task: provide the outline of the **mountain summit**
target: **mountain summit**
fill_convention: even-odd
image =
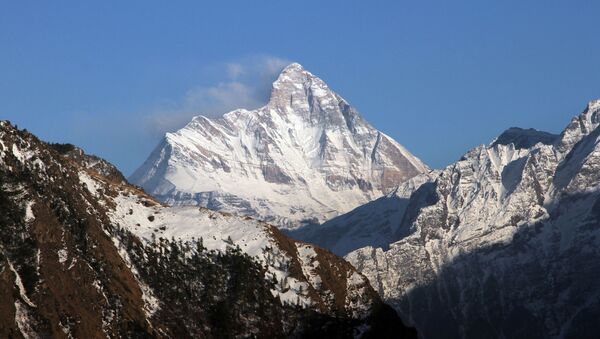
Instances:
[[[269,101],[264,107],[254,110],[237,109],[216,120],[199,115],[176,133],[168,133],[146,161],[131,177],[131,181],[168,204],[181,205],[197,205],[217,210],[252,216],[275,224],[284,228],[295,228],[304,224],[321,222],[381,196],[395,188],[399,183],[429,170],[423,163],[390,137],[372,127],[348,102],[329,88],[325,82],[304,69],[300,64],[294,63],[285,67],[273,84]]]

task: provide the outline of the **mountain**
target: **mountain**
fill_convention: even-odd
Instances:
[[[310,225],[287,232],[290,237],[307,242],[315,244],[328,249],[339,256],[344,256],[357,249],[369,246],[387,250],[390,244],[399,240],[406,234],[405,229],[398,227],[403,224],[403,219],[418,210],[419,206],[415,206],[417,199],[409,200],[415,190],[430,180],[438,172],[434,171],[428,174],[417,175],[401,184],[391,192],[380,198],[360,206],[349,212],[331,219],[320,225]]]
[[[129,179],[163,202],[172,205],[196,205],[216,210],[254,217],[288,229],[322,222],[390,192],[400,183],[414,176],[428,171],[426,166],[397,142],[368,124],[348,102],[334,92],[320,79],[304,69],[301,65],[295,63],[286,67],[273,84],[269,101],[264,107],[250,111],[241,109],[225,114],[222,118],[212,119],[202,116],[195,117],[187,126],[174,133],[168,133],[146,161]]]
[[[596,338],[598,334],[597,320],[600,316],[600,207],[600,101],[590,102],[582,114],[574,118],[560,135],[513,128],[509,129],[488,146],[480,146],[468,152],[457,162],[442,170],[419,176],[399,186],[397,191],[303,233],[303,239],[313,241],[341,254],[366,276],[384,299],[395,307],[405,321],[416,327],[423,338]]]
[[[49,146],[65,157],[73,160],[80,165],[114,181],[126,183],[126,179],[118,169],[114,165],[99,157],[87,154],[81,149],[71,144],[61,144],[51,143]]]
[[[416,337],[415,332],[403,326],[392,309],[383,303],[366,278],[344,260],[321,248],[289,239],[272,226],[248,217],[239,217],[196,207],[168,207],[126,182],[114,166],[73,146],[44,143],[28,132],[18,130],[3,120],[0,124],[0,301],[0,337],[18,338],[73,337],[81,338],[114,337],[186,338],[297,337],[319,336],[338,337]]]

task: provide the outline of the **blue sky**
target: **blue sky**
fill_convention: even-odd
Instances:
[[[209,3],[198,1],[61,1],[0,3],[0,119],[7,119],[49,141],[74,143],[117,164],[126,175],[132,172],[157,144],[163,132],[177,127],[193,114],[217,115],[237,105],[258,106],[264,102],[276,70],[288,61],[297,61],[324,80],[362,113],[373,125],[396,139],[428,164],[438,169],[456,160],[471,147],[489,142],[507,127],[520,126],[558,132],[591,100],[600,97],[600,26],[597,19],[600,1],[563,1],[238,1],[216,1]]]

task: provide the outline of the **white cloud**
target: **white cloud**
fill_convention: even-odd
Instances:
[[[162,107],[148,117],[147,122],[151,134],[163,134],[169,131],[173,131],[183,126],[195,116],[202,115],[213,117],[218,117],[228,112],[238,108],[254,109],[266,104],[270,91],[272,82],[283,68],[291,62],[286,60],[269,56],[247,58],[237,62],[226,63],[215,67],[222,69],[223,78],[227,80],[220,82],[213,86],[192,88],[179,100],[168,108]]]
[[[177,105],[177,107],[156,113],[149,116],[148,121],[152,134],[162,134],[168,131],[173,131],[183,126],[195,116],[202,115],[213,117],[217,117],[236,108],[242,108],[253,109],[262,106],[264,102],[257,99],[254,93],[254,89],[243,83],[235,81],[231,81],[218,84],[212,87],[200,87],[191,89],[186,93],[182,102]]]
[[[262,64],[261,69],[263,72],[263,76],[266,75],[271,75],[279,73],[284,67],[290,64],[291,64],[291,62],[287,60],[275,57],[264,57],[262,60]]]
[[[227,69],[227,72],[228,76],[232,79],[236,79],[241,76],[245,73],[244,66],[239,63],[230,63],[226,65]]]

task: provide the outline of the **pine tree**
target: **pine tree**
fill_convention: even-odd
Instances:
[[[200,238],[196,243],[196,249],[197,253],[203,253],[206,249],[203,244],[203,239],[201,236]]]

